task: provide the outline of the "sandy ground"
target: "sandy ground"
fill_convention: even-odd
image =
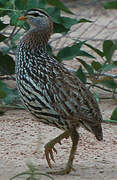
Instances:
[[[11,110],[6,112],[3,116],[0,116],[0,180],[8,180],[14,175],[27,169],[26,163],[30,162],[34,164],[42,172],[50,171],[44,156],[44,145],[51,139],[59,135],[61,131],[55,128],[46,126],[38,122],[33,120],[29,113],[23,110]],[[79,129],[80,137],[79,145],[76,154],[74,162],[74,167],[76,171],[64,176],[53,176],[55,180],[65,180],[63,179],[72,180],[116,180],[117,178],[117,125],[111,124],[103,124],[104,139],[102,142],[98,142],[93,135],[81,128]],[[114,16],[113,13],[101,11],[97,4],[97,9],[95,6],[88,8],[82,6],[75,9],[73,5],[73,7],[76,12],[83,12],[78,16],[82,15],[82,17],[91,17],[94,19],[98,19],[100,20],[95,22],[99,25],[101,22],[103,26],[105,22],[106,23],[111,26],[111,22]],[[67,161],[71,145],[70,139],[66,139],[62,141],[62,145],[57,144],[56,148],[59,154],[55,155],[56,162],[53,166],[53,169],[59,169],[65,166]],[[87,27],[84,25],[79,27],[79,33],[85,32],[82,35],[82,37],[88,38],[93,36],[106,38],[111,29],[110,37],[114,36],[116,35],[112,33],[116,30],[110,28],[108,33],[103,30],[102,36],[99,34],[100,30],[100,25],[96,30],[95,28],[96,24],[92,24],[94,29],[90,26],[90,32],[83,31]],[[117,105],[116,101],[110,100],[104,100],[99,103],[104,119],[109,119],[110,116],[113,110]],[[76,66],[76,62],[69,61],[68,66],[75,68]],[[100,96],[106,96],[106,94],[102,92],[99,92]],[[46,180],[49,178],[42,176],[41,179]],[[95,36],[94,32],[95,33],[101,36]],[[22,179],[25,180],[24,176]],[[22,178],[17,178],[19,180]]]
[[[8,180],[14,175],[19,172],[21,172],[27,169],[26,164],[30,162],[34,164],[42,172],[50,171],[46,162],[44,154],[44,144],[54,137],[60,134],[62,132],[55,128],[46,126],[38,122],[33,120],[29,114],[29,113],[23,110],[13,110],[11,111],[7,111],[4,115],[0,117],[0,145],[1,149],[0,158],[0,180]],[[110,124],[103,124],[104,140],[100,142],[97,141],[93,135],[81,128],[79,129],[80,137],[79,145],[76,154],[74,162],[74,167],[76,171],[64,176],[52,176],[57,180],[63,180],[67,178],[69,180],[95,180],[117,180],[117,126]],[[65,166],[65,164],[67,161],[71,144],[70,139],[66,139],[62,141],[62,145],[57,144],[56,148],[59,154],[55,155],[56,162],[53,166],[53,169],[59,169]],[[110,115],[113,109],[116,105],[116,103],[112,101],[107,102],[102,101],[100,105],[104,119],[107,119]],[[44,180],[48,179],[47,177],[43,177],[40,179]]]

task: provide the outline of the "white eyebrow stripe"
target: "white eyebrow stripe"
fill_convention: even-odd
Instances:
[[[31,11],[26,14],[30,15],[37,14],[40,16],[48,16],[45,12],[41,12],[37,10],[38,11]]]
[[[31,11],[27,13],[32,14],[36,13],[39,14],[41,13],[38,11]]]

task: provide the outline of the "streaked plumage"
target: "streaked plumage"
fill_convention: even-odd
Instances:
[[[40,122],[65,130],[64,137],[60,137],[58,141],[71,136],[73,144],[71,151],[70,157],[66,169],[62,171],[56,173],[61,174],[69,173],[72,168],[72,163],[77,144],[79,138],[78,133],[76,130],[78,127],[82,126],[86,129],[94,134],[98,140],[102,140],[103,136],[101,127],[102,117],[98,105],[90,91],[86,88],[84,84],[72,73],[67,70],[61,63],[57,62],[54,58],[50,57],[46,50],[46,46],[50,36],[52,32],[53,26],[51,19],[47,13],[39,9],[32,9],[25,12],[24,15],[19,18],[21,20],[25,20],[31,25],[31,29],[27,32],[21,40],[19,44],[17,56],[16,61],[16,71],[17,85],[22,101],[23,99],[24,104],[33,116],[37,118]],[[47,152],[46,156],[49,165],[51,168],[50,157],[53,160],[51,152]],[[48,151],[52,151],[57,142],[52,144],[52,148]]]

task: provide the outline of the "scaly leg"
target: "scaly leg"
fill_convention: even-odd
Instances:
[[[70,129],[71,130],[65,132],[50,142],[51,145],[56,145],[55,144],[58,142],[58,139],[68,138],[70,135],[71,137],[72,143],[72,147],[70,152],[70,156],[69,157],[68,162],[65,169],[59,171],[47,172],[51,174],[62,175],[70,173],[71,170],[74,170],[72,166],[74,157],[76,151],[79,138],[79,135],[75,128],[74,128]],[[49,153],[52,160],[54,161],[54,159],[52,149],[57,153],[56,148],[55,150],[54,146],[53,147],[51,146],[51,147],[49,151],[50,151]],[[50,161],[51,160],[46,156],[47,161],[50,167],[52,167]],[[49,161],[47,160],[49,159]],[[51,143],[52,141],[52,144]],[[48,144],[47,145],[48,147]]]
[[[54,146],[54,145],[58,143],[61,145],[61,140],[65,138],[67,139],[70,135],[69,130],[66,131],[54,139],[49,142],[45,145],[45,153],[47,162],[50,168],[52,168],[52,164],[51,164],[50,160],[53,160],[55,162],[53,154],[53,150],[57,155],[57,151]]]

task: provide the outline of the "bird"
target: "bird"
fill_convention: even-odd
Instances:
[[[101,124],[103,119],[100,109],[92,93],[80,79],[72,72],[67,69],[63,64],[59,62],[47,52],[47,45],[51,35],[53,31],[53,23],[52,19],[49,14],[45,11],[41,9],[37,8],[33,8],[23,12],[21,16],[19,16],[18,20],[22,20],[29,24],[30,28],[23,36],[20,40],[18,45],[16,59],[16,82],[20,97],[23,102],[25,107],[32,115],[36,120],[48,126],[52,126],[58,128],[63,131],[60,135],[56,137],[45,145],[45,149],[44,150],[46,159],[49,167],[53,168],[52,162],[55,162],[54,154],[57,153],[55,146],[57,143],[61,144],[61,141],[65,138],[71,138],[72,145],[69,156],[68,161],[64,169],[57,170],[53,170],[47,173],[58,174],[62,175],[67,174],[74,170],[73,166],[73,162],[76,151],[78,146],[79,136],[78,129],[82,127],[93,134],[99,142],[103,139],[103,133]]]

